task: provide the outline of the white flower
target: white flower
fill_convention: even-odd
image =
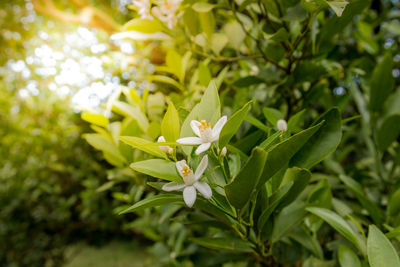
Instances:
[[[227,152],[227,148],[225,147],[223,147],[220,153],[221,156],[225,156]]]
[[[137,9],[138,11],[138,13],[141,17],[141,19],[153,19],[153,18],[150,14],[150,7],[151,5],[149,0],[133,0],[132,3]]]
[[[286,131],[287,129],[287,122],[285,120],[281,119],[277,121],[277,129],[282,131]]]
[[[211,124],[206,122],[205,120],[201,120],[201,122],[194,120],[190,121],[190,125],[193,131],[198,137],[189,137],[178,139],[177,142],[181,144],[192,145],[200,145],[196,150],[196,154],[198,155],[210,148],[212,142],[217,141],[219,138],[220,133],[223,127],[227,121],[227,117],[223,115],[218,121],[212,129]]]
[[[174,153],[173,152],[173,149],[169,146],[159,146],[160,150],[165,153],[170,154]],[[165,138],[162,136],[160,136],[157,141],[158,142],[166,142]]]
[[[179,173],[183,179],[185,183],[172,182],[165,184],[162,188],[162,190],[167,191],[174,191],[183,189],[183,195],[184,201],[188,207],[192,207],[196,200],[196,188],[206,199],[210,199],[212,196],[212,192],[210,186],[205,182],[199,181],[208,165],[208,157],[206,154],[202,159],[194,174],[192,169],[187,165],[185,160],[180,161],[176,162],[176,167]]]
[[[152,11],[155,16],[162,21],[163,21],[167,24],[168,28],[172,29],[176,24],[177,22],[177,18],[176,11],[177,11],[182,0],[165,0],[161,2],[160,2],[159,6],[155,7],[152,8]]]

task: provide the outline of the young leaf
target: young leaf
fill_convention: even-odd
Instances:
[[[392,75],[393,63],[393,59],[391,54],[387,53],[384,57],[382,61],[378,63],[373,72],[370,82],[370,98],[369,96],[370,101],[369,106],[371,110],[376,111],[381,109],[386,99],[390,94],[393,88],[394,84],[394,79]]]
[[[400,262],[398,254],[392,244],[382,232],[374,225],[370,225],[369,227],[368,242],[367,240],[368,248],[368,259],[371,267],[382,267],[386,266],[395,267],[400,267]]]
[[[333,108],[321,116],[317,122],[325,121],[325,123],[293,157],[290,163],[290,166],[297,166],[309,169],[321,161],[327,156],[334,151],[339,144],[340,143],[342,134],[341,129],[341,124],[340,113],[337,108]]]
[[[103,151],[103,152],[108,154],[116,160],[122,162],[126,162],[125,158],[121,155],[119,151],[117,146],[111,141],[103,136],[99,134],[84,134],[83,137],[90,145],[99,150]]]
[[[182,178],[181,178],[177,172],[176,167],[174,163],[166,160],[160,159],[151,159],[149,160],[141,161],[132,163],[130,166],[133,170],[140,172],[153,177],[159,178],[170,181],[183,182]]]
[[[100,114],[94,114],[86,113],[82,113],[81,116],[82,119],[92,124],[97,125],[103,127],[107,127],[107,126],[109,123],[109,119],[104,116]]]
[[[220,134],[219,141],[219,147],[223,148],[225,146],[229,143],[230,140],[235,134],[238,130],[242,123],[251,105],[251,101],[247,103],[243,106],[243,107],[234,113],[227,121],[222,130]]]
[[[164,158],[166,157],[165,153],[164,153],[160,150],[158,146],[149,145],[153,143],[153,142],[137,137],[129,136],[128,136],[120,136],[119,139],[125,143],[135,148],[143,151],[157,157]]]
[[[228,199],[231,204],[235,207],[239,209],[243,207],[249,200],[256,189],[256,187],[259,178],[262,172],[265,161],[267,157],[267,153],[262,149],[256,147],[247,161],[233,181],[225,186],[225,192]]]
[[[126,31],[136,31],[144,33],[153,33],[160,32],[163,30],[163,26],[160,22],[156,20],[144,19],[132,19],[123,26],[123,30]]]
[[[161,133],[167,141],[171,142],[175,142],[179,137],[180,130],[180,126],[179,115],[174,105],[171,101],[165,114],[161,124]]]
[[[361,263],[358,257],[354,251],[352,249],[345,245],[340,245],[338,251],[338,259],[341,267],[361,267]]]
[[[353,244],[360,249],[363,254],[366,255],[366,246],[365,242],[361,236],[351,228],[349,224],[342,218],[339,215],[332,211],[327,209],[315,207],[307,207],[306,210],[321,218]]]
[[[130,207],[120,212],[119,215],[128,213],[140,210],[147,208],[163,205],[171,203],[178,204],[183,204],[183,199],[182,195],[168,194],[159,194],[157,195],[151,196],[144,199],[136,203]]]
[[[114,101],[113,103],[112,110],[121,115],[135,119],[138,123],[143,132],[147,132],[146,131],[149,125],[149,122],[147,118],[140,109],[139,107],[135,107],[123,102],[119,101]]]
[[[198,120],[207,120],[205,121],[210,122],[213,124],[217,122],[217,121],[221,116],[220,105],[220,101],[217,88],[216,83],[213,79],[209,84],[207,89],[204,94],[199,104],[198,115]]]

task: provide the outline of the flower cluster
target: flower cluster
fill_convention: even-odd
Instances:
[[[155,2],[156,6],[152,7],[151,8],[152,4],[150,0],[133,0],[132,3],[135,8],[142,19],[153,19],[153,15],[154,16],[161,21],[162,21],[166,24],[168,28],[172,29],[176,25],[179,14],[177,14],[180,4],[183,0],[163,0]]]
[[[183,195],[184,201],[188,207],[192,207],[194,205],[196,198],[196,192],[199,191],[206,199],[210,199],[212,196],[212,191],[209,185],[205,182],[199,181],[208,165],[208,156],[205,155],[194,173],[192,169],[188,166],[185,160],[183,160],[176,162],[176,166],[177,170],[184,182],[183,183],[171,182],[166,184],[161,188],[165,191],[170,191],[183,190]],[[212,142],[218,141],[220,133],[222,129],[227,121],[227,116],[222,116],[212,129],[210,122],[209,124],[204,120],[199,121],[195,120],[191,121],[190,125],[193,131],[198,137],[186,137],[177,140],[177,143],[188,145],[199,145],[195,152],[198,155],[208,150],[211,146]],[[171,155],[173,153],[173,149],[169,146],[162,145],[164,146],[159,146],[160,150]],[[226,154],[226,147],[224,147],[220,153],[221,157]],[[165,138],[161,135],[157,142],[165,142]]]

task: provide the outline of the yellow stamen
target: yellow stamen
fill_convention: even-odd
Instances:
[[[198,126],[199,130],[202,132],[204,132],[207,128],[211,128],[211,124],[209,123],[207,124],[206,120],[201,120],[201,125]]]
[[[192,172],[192,169],[188,168],[190,167],[184,166],[181,171],[182,175],[186,177],[187,176]]]

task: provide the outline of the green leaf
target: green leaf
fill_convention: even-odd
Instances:
[[[283,132],[281,131],[277,131],[262,142],[259,146],[267,151],[274,145],[276,145],[280,140],[281,135],[282,137]]]
[[[381,151],[385,151],[397,138],[400,134],[400,116],[399,114],[395,114],[388,117],[384,119],[383,123],[380,126],[377,132],[377,143],[378,147]]]
[[[184,87],[174,79],[170,77],[161,75],[151,75],[148,77],[150,82],[158,82],[167,84],[172,86],[180,90],[180,91],[184,91]]]
[[[381,223],[384,221],[384,217],[381,211],[375,202],[374,202],[366,196],[361,184],[349,177],[344,175],[339,175],[340,180],[354,193],[359,201],[362,205],[369,213],[373,220],[377,223]]]
[[[237,80],[233,83],[233,86],[241,88],[247,88],[251,86],[252,85],[260,84],[265,82],[266,81],[256,76],[247,76],[242,78],[241,78]]]
[[[228,199],[231,204],[235,207],[239,209],[243,207],[249,200],[256,189],[256,186],[263,169],[264,164],[267,157],[267,153],[262,149],[257,147],[253,150],[251,155],[245,164],[241,169],[238,174],[234,179],[234,180],[225,186],[225,192]]]
[[[138,122],[139,126],[143,131],[144,132],[146,132],[149,125],[149,122],[147,118],[140,109],[139,107],[135,107],[123,102],[119,101],[114,101],[113,103],[112,110],[117,113],[127,117],[130,117],[134,119]]]
[[[229,43],[234,49],[239,50],[242,45],[244,40],[246,36],[246,34],[243,30],[239,23],[235,21],[236,22],[231,22],[224,25],[223,30],[228,38],[229,42]]]
[[[217,55],[219,55],[222,50],[226,45],[228,43],[228,39],[225,34],[221,33],[215,33],[212,35],[211,42],[211,48],[213,52]]]
[[[212,10],[215,6],[215,5],[205,2],[196,2],[196,3],[192,5],[192,8],[196,11],[200,13],[204,12],[208,12]]]
[[[198,72],[198,78],[201,85],[206,86],[209,84],[212,78],[211,75],[209,68],[202,62],[199,63]]]
[[[125,162],[127,161],[125,159],[120,153],[117,146],[111,141],[103,136],[99,134],[84,134],[83,137],[90,145],[97,149],[109,154],[118,161],[126,163]]]
[[[260,178],[259,186],[263,184],[277,172],[282,168],[287,165],[289,161],[292,157],[299,149],[303,147],[310,137],[314,135],[317,130],[325,123],[320,121],[320,123],[296,134],[284,141],[276,145],[270,149],[268,157],[262,174]]]
[[[158,146],[148,145],[154,143],[152,142],[141,138],[130,136],[120,136],[119,139],[125,143],[133,147],[134,148],[141,150],[154,156],[164,158],[166,157],[165,153],[160,150]]]
[[[163,30],[163,26],[160,22],[156,20],[144,19],[132,19],[123,26],[123,30],[126,31],[136,31],[144,33],[153,33],[160,32]]]
[[[313,206],[325,208],[329,209],[331,207],[332,203],[332,193],[327,179],[323,179],[317,184],[309,194],[307,200],[308,206]]]
[[[257,225],[260,233],[263,230],[264,226],[267,222],[270,217],[275,210],[278,205],[283,197],[287,194],[293,185],[294,184],[292,181],[287,183],[276,191],[269,199],[269,203],[268,208],[264,210],[258,220]]]
[[[368,248],[368,259],[371,267],[384,267],[388,266],[393,267],[400,267],[400,262],[398,254],[392,244],[382,232],[374,225],[370,225],[369,227],[368,242],[367,240]]]
[[[220,134],[219,141],[219,147],[222,148],[228,144],[231,139],[235,134],[238,130],[246,116],[251,106],[251,101],[247,102],[242,108],[235,112],[227,121],[222,130]]]
[[[377,65],[374,70],[369,84],[370,86],[370,98],[369,96],[370,101],[369,106],[373,111],[377,111],[381,109],[385,101],[390,94],[393,88],[394,84],[394,79],[392,75],[393,63],[393,59],[391,54],[387,53],[381,61]]]
[[[183,82],[182,69],[183,68],[182,63],[182,58],[175,50],[171,49],[167,52],[166,59],[166,64],[169,69],[171,73],[175,74],[176,78],[177,76],[181,82]]]
[[[291,132],[296,132],[301,131],[300,125],[301,125],[304,119],[305,111],[306,111],[304,108],[303,110],[297,113],[288,120],[288,130]]]
[[[275,220],[271,238],[271,242],[274,243],[281,239],[287,233],[304,218],[306,214],[305,207],[304,203],[298,201],[293,203],[282,210],[278,215]]]
[[[361,263],[357,255],[352,249],[345,245],[340,245],[338,251],[338,259],[341,267],[361,267]]]
[[[130,166],[132,169],[138,172],[154,177],[170,181],[183,182],[182,178],[181,178],[176,169],[175,163],[166,160],[160,159],[151,159],[149,160],[141,161],[132,163]]]
[[[344,11],[346,7],[349,3],[346,1],[326,1],[327,3],[332,9],[336,14],[336,15],[340,17]]]
[[[340,142],[342,137],[341,126],[340,112],[337,108],[333,108],[321,116],[317,122],[325,121],[325,123],[296,154],[295,154],[290,163],[291,166],[297,166],[309,169],[321,161],[336,149]]]
[[[310,180],[311,176],[311,173],[306,169],[301,169],[296,167],[292,167],[294,168],[287,169],[282,182],[283,185],[290,182],[294,182],[294,184],[291,188],[289,192],[281,202],[278,207],[279,210],[295,201],[297,197],[301,194],[308,184]]]
[[[261,130],[262,130],[267,133],[269,132],[270,128],[265,125],[264,123],[257,119],[251,116],[245,116],[245,121],[249,122],[251,124]]]
[[[161,124],[161,134],[163,135],[167,142],[174,142],[179,138],[180,130],[180,124],[178,111],[176,109],[174,105],[171,101],[165,114]]]
[[[220,101],[217,88],[216,83],[213,79],[209,84],[207,89],[204,94],[199,104],[198,116],[198,120],[205,120],[212,123],[213,124],[217,122],[217,121],[221,116],[220,105]]]
[[[214,238],[191,238],[190,240],[195,243],[208,248],[220,250],[220,249],[241,252],[251,252],[253,251],[249,243],[239,239],[233,238],[216,237]]]
[[[151,196],[144,199],[136,203],[130,207],[120,212],[119,215],[137,211],[147,208],[163,205],[170,204],[183,204],[183,199],[182,195],[168,194],[159,194],[157,195]]]
[[[276,127],[277,123],[277,121],[284,118],[284,114],[279,111],[279,110],[272,108],[265,107],[264,106],[263,111],[265,117],[268,121],[274,127]]]
[[[400,189],[397,189],[391,196],[388,205],[388,212],[390,216],[397,216],[400,212]]]
[[[277,31],[274,33],[270,35],[268,34],[264,34],[266,35],[266,39],[275,40],[273,41],[279,42],[286,41],[289,37],[290,36],[286,29],[282,27]]]
[[[353,244],[360,249],[363,254],[366,255],[366,246],[365,242],[361,236],[351,228],[351,227],[346,221],[333,211],[327,209],[315,207],[307,207],[306,210],[321,218]]]
[[[109,119],[104,116],[100,114],[96,114],[85,113],[81,114],[81,118],[86,121],[92,124],[97,125],[103,127],[107,127],[107,126],[109,123]]]

